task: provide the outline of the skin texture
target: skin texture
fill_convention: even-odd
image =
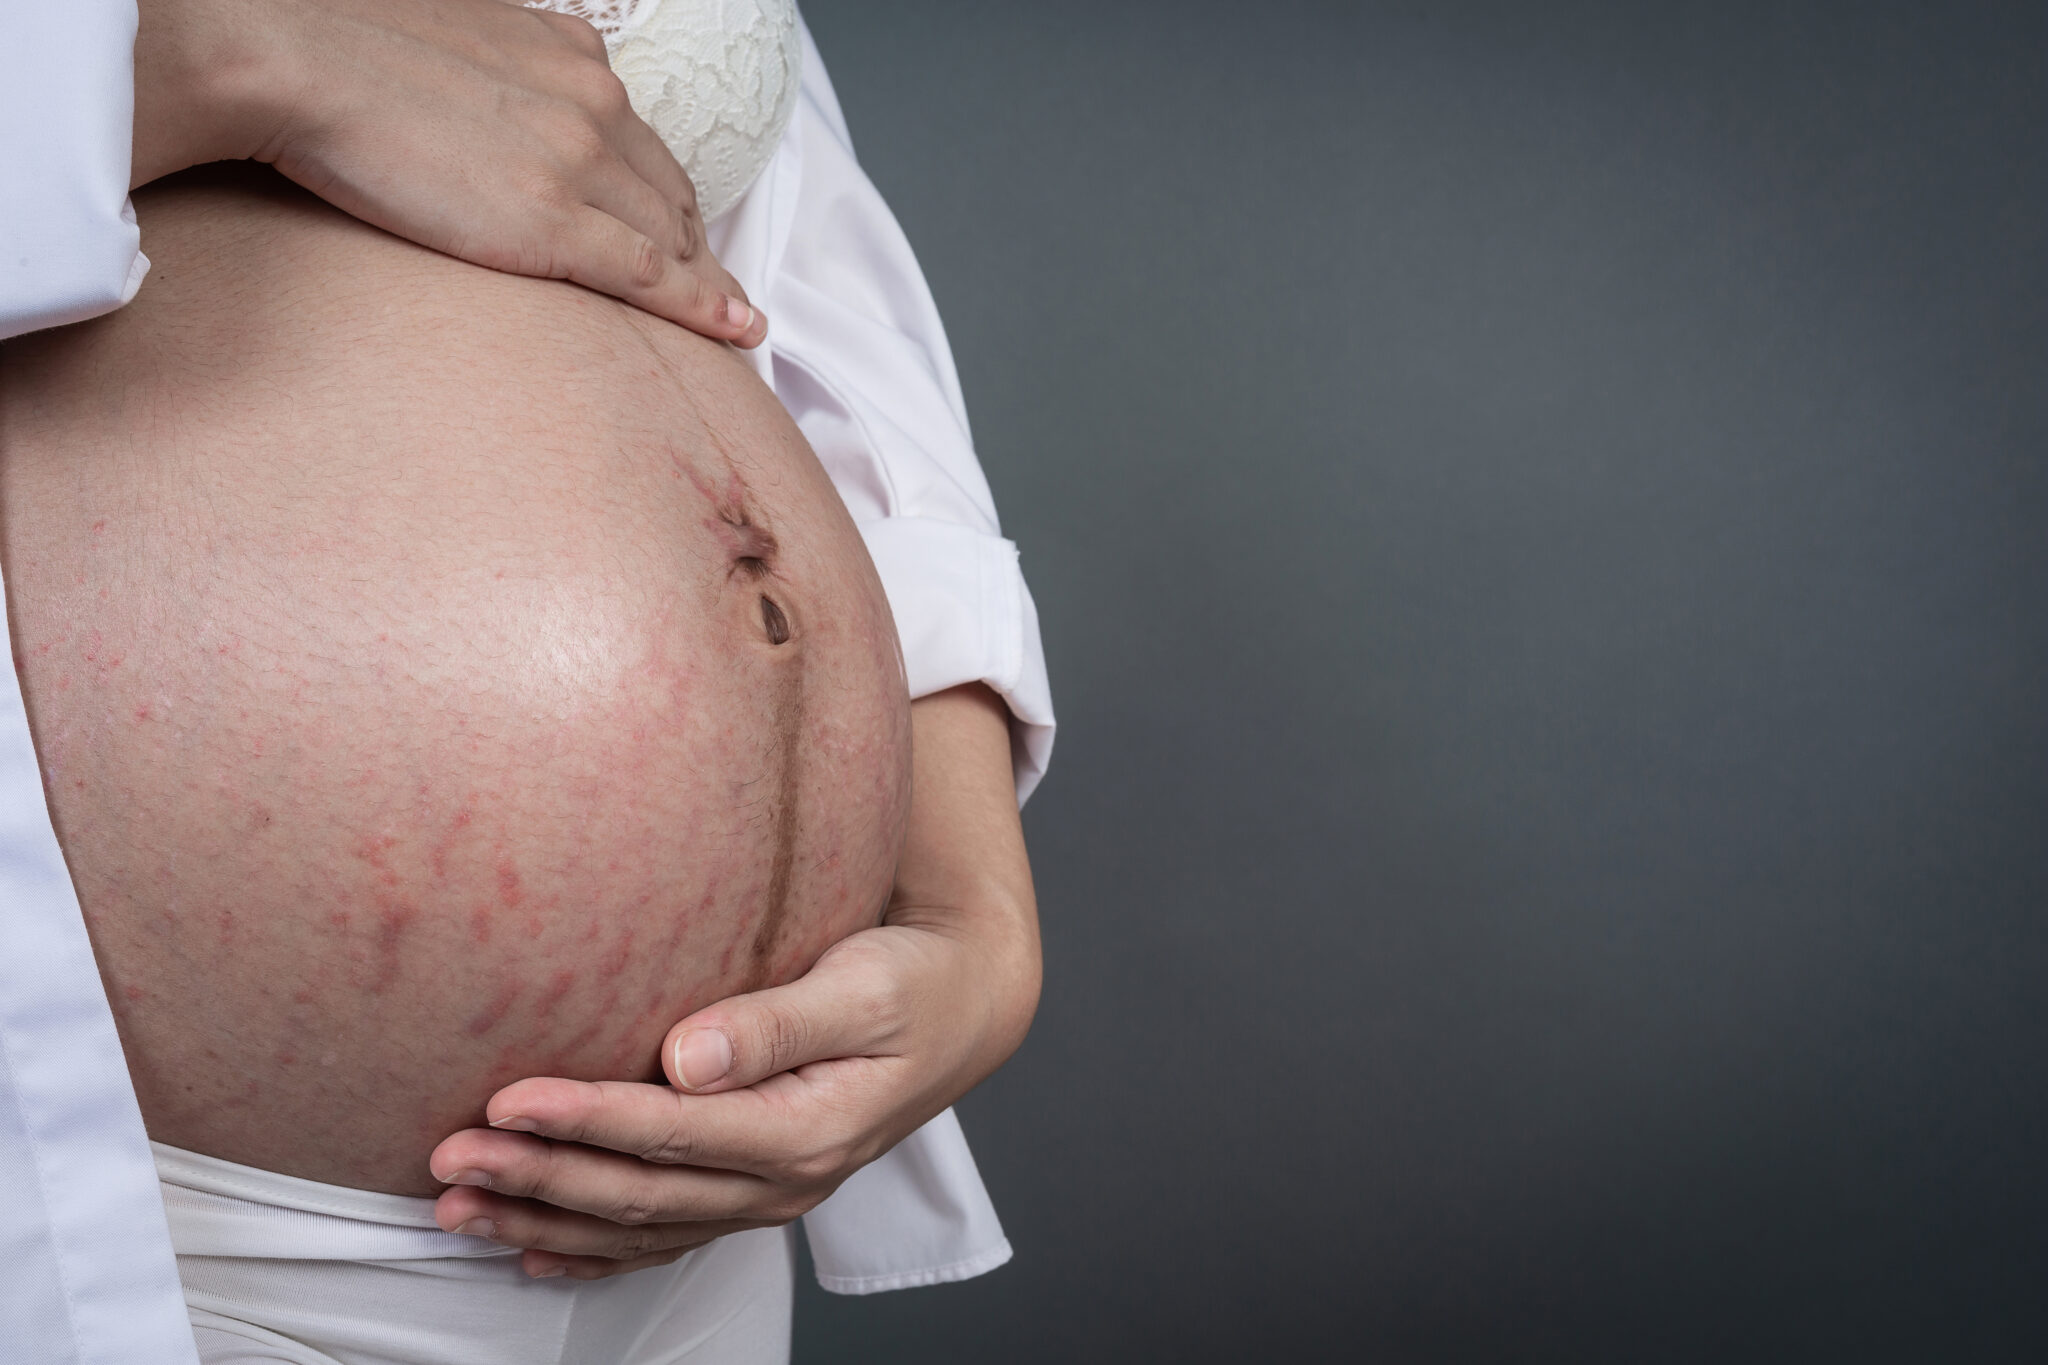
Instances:
[[[413,1194],[434,1191],[426,1154],[521,1076],[658,1080],[672,1022],[716,999],[799,977],[827,946],[876,921],[889,899],[910,794],[908,710],[889,611],[843,505],[774,397],[725,348],[573,285],[481,271],[366,227],[261,172],[208,171],[136,196],[155,270],[141,298],[112,316],[10,343],[0,355],[0,540],[16,654],[47,787],[152,1137],[310,1179]]]

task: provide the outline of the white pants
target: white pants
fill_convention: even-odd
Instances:
[[[668,1266],[597,1281],[527,1278],[513,1249],[438,1230],[431,1201],[319,1184],[152,1143],[187,1305],[203,1365],[739,1365],[787,1365],[795,1257],[789,1228],[726,1236]]]

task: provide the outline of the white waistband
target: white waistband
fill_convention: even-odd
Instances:
[[[174,1249],[182,1255],[309,1260],[401,1261],[517,1255],[516,1249],[442,1231],[433,1222],[434,1201],[323,1184],[151,1142]]]

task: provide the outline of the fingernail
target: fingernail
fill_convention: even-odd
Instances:
[[[725,314],[729,324],[743,331],[750,326],[754,316],[754,311],[750,306],[735,297],[727,296],[725,303]]]
[[[473,1217],[459,1225],[454,1231],[459,1234],[489,1239],[495,1239],[498,1230],[495,1221],[484,1217]]]
[[[492,1184],[490,1173],[477,1169],[469,1168],[460,1170],[449,1176],[441,1178],[443,1184],[488,1187]]]
[[[566,1274],[567,1268],[565,1264],[555,1264],[539,1271],[531,1272],[531,1278],[548,1278],[561,1276]]]
[[[536,1121],[521,1115],[511,1115],[491,1122],[490,1126],[497,1129],[526,1132],[538,1132],[540,1126]]]
[[[692,1091],[700,1089],[722,1079],[731,1069],[733,1058],[730,1040],[722,1031],[715,1029],[690,1029],[681,1034],[675,1042],[673,1050],[673,1071],[681,1088]]]

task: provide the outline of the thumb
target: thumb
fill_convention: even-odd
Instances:
[[[885,974],[886,962],[875,957],[827,954],[807,975],[789,984],[731,997],[696,1012],[673,1027],[662,1048],[663,1067],[673,1086],[688,1093],[709,1094],[738,1089],[811,1062],[861,1054],[887,1037],[891,982]]]

